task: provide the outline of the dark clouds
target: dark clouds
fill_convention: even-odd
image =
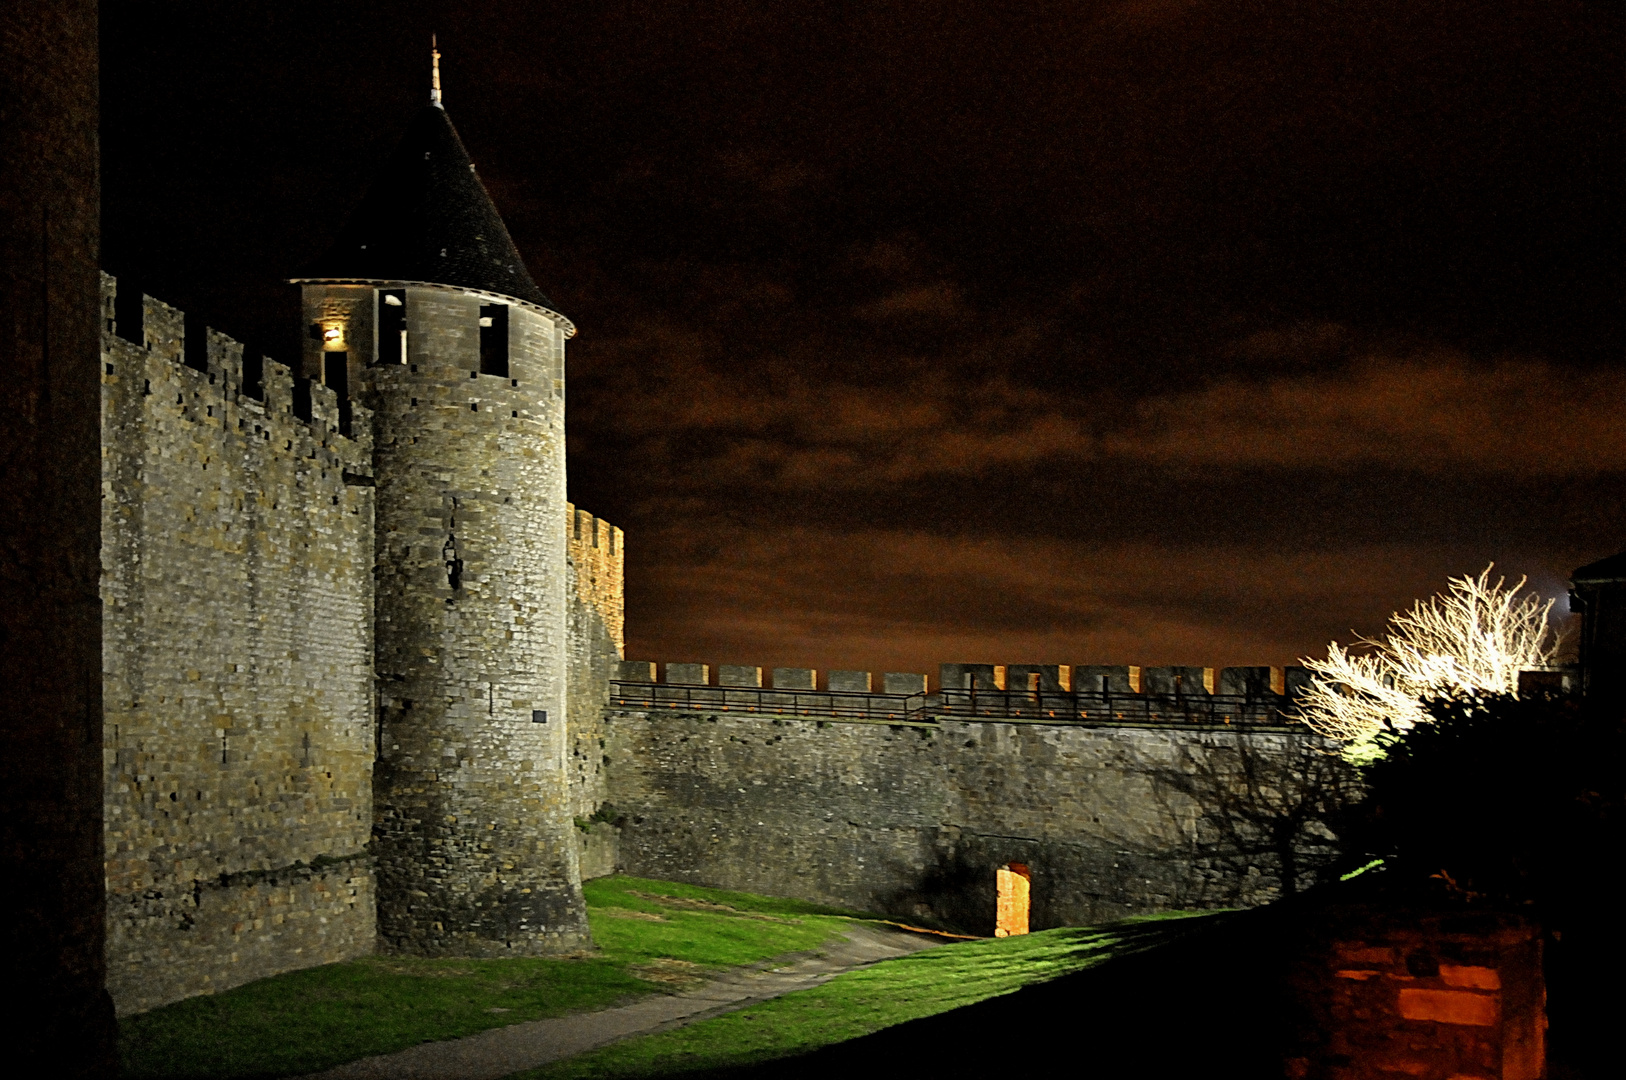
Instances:
[[[1626,378],[1620,369],[1620,17],[1603,5],[1528,3],[710,4],[248,6],[199,14],[192,5],[108,13],[105,107],[107,262],[231,331],[274,344],[298,324],[273,282],[319,252],[423,95],[424,37],[441,33],[449,107],[539,282],[582,329],[570,348],[571,497],[629,530],[629,644],[638,657],[921,669],[942,659],[1073,662],[1284,662],[1494,559],[1554,591],[1572,566],[1626,546]]]

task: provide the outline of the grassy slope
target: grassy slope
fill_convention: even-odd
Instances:
[[[1161,945],[1191,927],[1166,922],[1185,914],[1134,919],[1104,927],[1059,929],[1018,937],[951,944],[843,975],[823,985],[676,1030],[630,1040],[521,1075],[513,1080],[559,1080],[570,1077],[656,1077],[762,1062],[849,1040],[909,1020],[937,1014],[1099,964],[1110,957]]]
[[[598,954],[571,959],[526,958],[487,960],[374,957],[271,977],[216,995],[193,998],[126,1019],[119,1025],[126,1078],[248,1078],[294,1075],[432,1040],[455,1038],[517,1022],[605,1008],[680,985],[707,971],[816,948],[848,925],[839,912],[796,901],[722,892],[671,883],[620,877],[589,882],[585,887]]]

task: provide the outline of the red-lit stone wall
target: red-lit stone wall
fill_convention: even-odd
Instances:
[[[1539,931],[1516,916],[1494,913],[1447,913],[1337,906],[1317,920],[1322,929],[1300,954],[1290,979],[1300,1014],[1298,1046],[1287,1053],[1285,1075],[1296,1080],[1536,1080],[1543,1075],[1546,1020]]]

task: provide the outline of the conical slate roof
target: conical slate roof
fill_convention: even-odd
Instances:
[[[302,278],[410,281],[460,286],[504,295],[552,309],[552,304],[532,279],[444,108],[429,104],[418,114],[374,185],[339,234],[333,246]]]

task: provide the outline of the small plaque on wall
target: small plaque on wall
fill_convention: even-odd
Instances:
[[[533,723],[547,723],[547,714],[546,710],[533,710],[531,715]]]

